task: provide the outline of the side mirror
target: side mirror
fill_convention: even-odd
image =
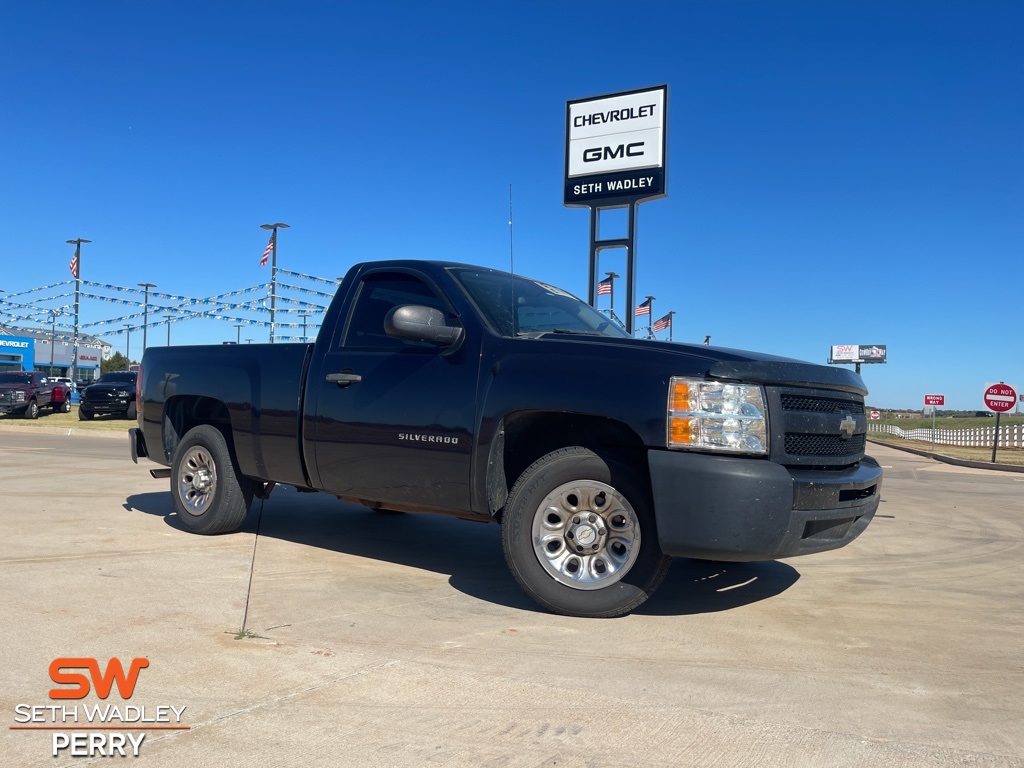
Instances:
[[[420,305],[405,305],[392,308],[385,317],[384,330],[388,336],[405,340],[429,343],[444,347],[452,346],[462,338],[463,328],[446,325],[444,315],[437,309]]]

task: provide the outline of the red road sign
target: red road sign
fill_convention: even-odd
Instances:
[[[880,419],[880,412],[876,410],[870,412],[870,419],[872,420],[876,420]]]
[[[945,405],[944,395],[938,394],[926,394],[924,397],[924,405],[941,406]]]
[[[987,408],[998,413],[1004,413],[1013,409],[1018,397],[1015,389],[1010,385],[999,383],[988,386],[984,394],[984,402]]]

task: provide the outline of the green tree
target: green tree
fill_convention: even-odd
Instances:
[[[126,371],[129,367],[129,360],[119,352],[115,352],[109,359],[101,361],[100,368],[101,375],[109,372],[118,371]]]

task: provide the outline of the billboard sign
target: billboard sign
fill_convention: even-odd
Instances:
[[[886,363],[887,347],[883,344],[874,344],[870,345],[834,345],[830,347],[829,364],[878,363]]]
[[[566,102],[566,136],[564,204],[568,206],[585,206],[652,199],[666,195],[667,84],[652,88],[622,92]]]

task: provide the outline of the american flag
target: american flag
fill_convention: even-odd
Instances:
[[[650,315],[651,309],[651,299],[647,299],[642,303],[635,308],[635,316]]]
[[[274,240],[273,234],[271,237],[262,255],[260,262],[260,266],[266,266],[269,258],[273,250]]]
[[[656,332],[666,330],[671,326],[672,320],[672,312],[655,321],[652,329]]]
[[[77,250],[73,256],[69,264],[70,270],[73,276],[77,279],[79,278],[79,258]]]
[[[598,283],[597,295],[611,295],[613,284],[611,276]]]

